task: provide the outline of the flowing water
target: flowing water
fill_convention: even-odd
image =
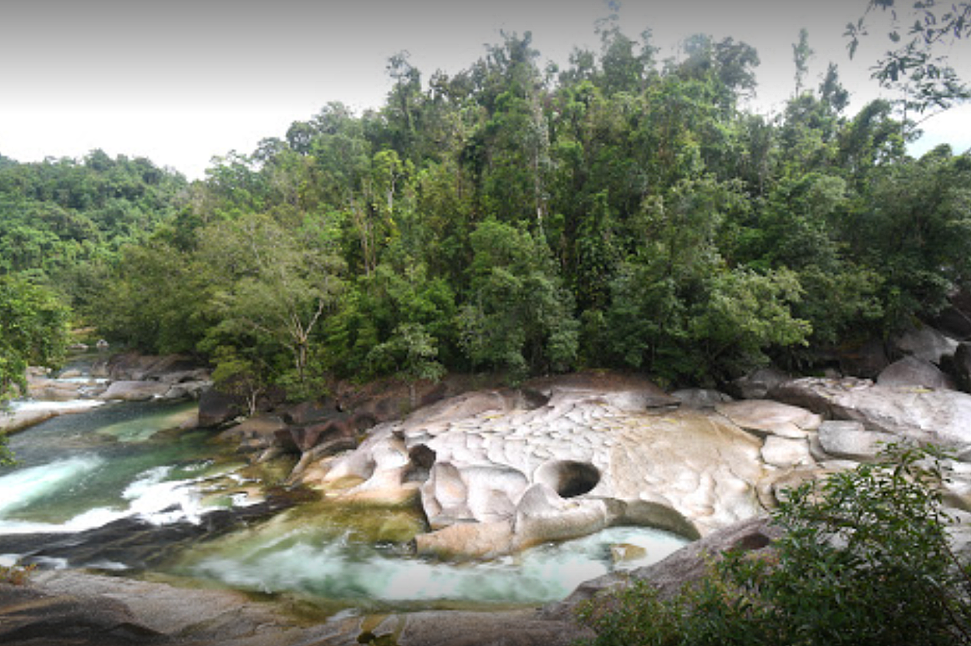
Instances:
[[[581,582],[617,568],[637,567],[660,559],[687,542],[678,536],[648,528],[614,527],[583,539],[537,547],[517,556],[485,562],[451,563],[416,558],[408,553],[409,540],[425,529],[422,515],[414,509],[360,509],[324,500],[297,505],[260,522],[181,545],[154,568],[157,574],[200,585],[217,585],[259,593],[294,595],[328,609],[532,604],[563,599]],[[11,437],[9,443],[18,460],[17,466],[0,468],[0,562],[10,563],[21,556],[24,535],[76,535],[124,519],[135,519],[147,526],[163,528],[179,524],[204,524],[210,510],[243,508],[261,500],[249,468],[237,457],[211,442],[211,434],[205,431],[173,432],[196,411],[192,404],[123,403],[94,406],[83,412],[59,416]],[[119,570],[133,567],[121,559],[102,563],[101,568]],[[69,558],[56,561],[56,565],[79,565]]]

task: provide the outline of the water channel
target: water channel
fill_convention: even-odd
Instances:
[[[194,403],[111,403],[56,417],[10,437],[9,445],[19,462],[13,467],[0,467],[0,563],[9,564],[31,555],[36,536],[66,545],[81,541],[93,531],[130,521],[151,542],[154,530],[166,545],[148,567],[126,555],[125,549],[109,550],[93,559],[30,557],[45,567],[83,567],[116,574],[164,578],[184,585],[228,587],[260,595],[291,595],[329,611],[394,608],[471,607],[544,603],[564,598],[581,582],[618,568],[633,568],[658,560],[685,544],[684,539],[659,530],[629,527],[612,528],[582,539],[537,547],[515,556],[484,562],[452,563],[416,558],[409,553],[409,541],[426,527],[419,509],[346,507],[326,500],[310,500],[219,532],[179,533],[173,542],[174,527],[204,527],[218,510],[237,512],[262,503],[262,481],[285,476],[287,464],[277,465],[278,471],[257,472],[229,447],[212,442],[212,431],[177,429],[196,414]],[[16,402],[15,406],[45,406],[37,402]]]

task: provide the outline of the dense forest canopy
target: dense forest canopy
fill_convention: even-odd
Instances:
[[[217,158],[204,181],[192,183],[143,159],[110,158],[97,150],[84,159],[22,164],[0,158],[0,272],[61,296],[82,320],[112,339],[149,352],[188,352],[212,361],[223,387],[252,393],[280,383],[295,393],[312,393],[329,376],[435,378],[447,370],[498,370],[512,378],[590,366],[641,369],[668,383],[714,383],[771,360],[788,367],[812,368],[833,345],[890,334],[944,307],[948,294],[971,278],[971,158],[941,147],[915,160],[904,149],[914,130],[894,104],[876,100],[852,115],[835,64],[817,82],[806,77],[807,34],[794,45],[793,93],[782,113],[767,117],[740,108],[754,91],[758,52],[742,41],[691,36],[678,57],[659,61],[648,30],[633,39],[608,19],[599,24],[600,51],[574,50],[568,65],[541,67],[529,33],[510,34],[453,77],[438,71],[426,79],[403,52],[387,62],[391,85],[384,107],[359,114],[336,102],[251,151]]]

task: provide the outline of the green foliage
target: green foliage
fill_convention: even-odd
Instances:
[[[142,159],[112,158],[97,150],[84,159],[25,164],[0,159],[0,275],[21,275],[53,287],[108,339],[151,352],[189,352],[214,362],[228,388],[233,375],[259,375],[253,388],[272,384],[311,394],[331,377],[436,376],[444,370],[497,369],[515,378],[576,367],[635,367],[672,382],[716,383],[769,359],[810,369],[829,346],[851,337],[890,333],[938,310],[954,287],[969,286],[968,159],[943,148],[919,161],[905,157],[908,124],[887,100],[875,101],[851,116],[835,64],[814,89],[805,78],[811,51],[805,32],[793,47],[797,91],[777,115],[761,116],[740,109],[754,90],[758,53],[746,43],[699,34],[685,39],[677,56],[659,62],[649,29],[631,39],[613,14],[597,23],[598,51],[574,50],[567,69],[540,68],[531,33],[506,34],[463,71],[424,78],[403,51],[388,61],[390,91],[382,108],[358,114],[337,101],[245,154],[235,151],[215,160],[204,181],[191,183]]]
[[[941,483],[944,477],[941,456],[932,450],[890,447],[881,463],[834,474],[824,481],[810,481],[789,492],[773,514],[773,522],[785,532],[769,549],[754,553],[728,552],[712,562],[708,575],[695,585],[686,587],[672,599],[662,599],[649,584],[640,582],[606,598],[595,599],[581,610],[580,620],[597,632],[590,646],[683,645],[717,644],[880,645],[922,646],[971,643],[971,572],[951,552],[947,530],[950,520],[942,508]]]
[[[856,53],[861,37],[868,36],[868,24],[874,20],[874,9],[880,9],[884,18],[889,11],[890,23],[886,27],[891,47],[873,68],[872,77],[878,80],[886,87],[902,87],[905,93],[903,109],[923,113],[929,109],[946,109],[955,103],[971,97],[971,91],[952,66],[948,55],[958,42],[971,36],[971,3],[964,1],[940,4],[926,0],[897,2],[893,0],[868,0],[866,14],[856,22],[847,25],[845,36],[848,37],[851,56]]]
[[[22,394],[26,389],[26,371],[29,366],[57,367],[63,358],[67,343],[68,310],[50,290],[30,283],[26,280],[7,276],[0,276],[0,403],[19,390]]]
[[[566,370],[574,363],[577,351],[577,324],[572,315],[572,297],[562,284],[545,243],[541,239],[512,226],[490,219],[481,223],[470,237],[474,255],[469,269],[472,299],[460,310],[461,344],[473,362],[508,371],[513,379],[521,378],[531,371]]]

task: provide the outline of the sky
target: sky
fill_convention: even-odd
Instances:
[[[485,45],[502,42],[502,32],[531,33],[542,65],[551,60],[565,67],[574,45],[599,50],[595,21],[611,13],[603,0],[341,0],[0,0],[0,154],[23,162],[62,157],[81,158],[97,147],[112,155],[141,156],[184,173],[189,179],[201,179],[215,156],[252,152],[262,138],[283,137],[292,121],[309,119],[330,101],[341,101],[359,111],[381,106],[391,85],[385,66],[392,55],[405,50],[426,81],[436,69],[454,75],[485,54]],[[816,51],[805,85],[817,85],[829,62],[837,62],[844,85],[852,92],[852,111],[879,94],[867,70],[887,42],[877,28],[852,62],[846,53],[845,25],[861,17],[867,0],[626,0],[618,11],[623,32],[634,38],[650,27],[662,58],[677,56],[677,44],[694,32],[742,40],[756,47],[761,59],[758,94],[751,110],[777,112],[794,87],[792,48],[802,26],[808,29],[810,46]],[[925,137],[917,151],[948,141],[958,153],[971,147],[971,108],[961,107],[925,122]],[[971,43],[963,42],[951,57],[971,64]],[[962,74],[971,82],[971,69]]]

